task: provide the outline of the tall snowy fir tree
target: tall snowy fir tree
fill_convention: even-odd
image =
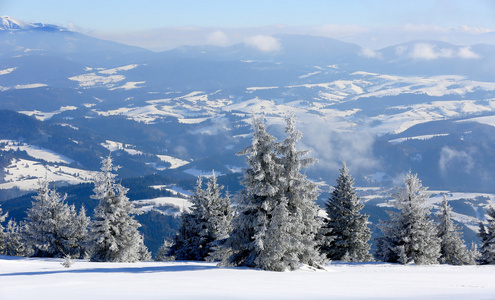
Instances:
[[[370,252],[371,245],[370,244],[371,232],[367,225],[368,219],[368,215],[361,214],[361,210],[365,207],[357,196],[354,186],[354,180],[351,176],[344,161],[337,180],[337,184],[331,194],[325,206],[327,216],[322,227],[321,242],[321,251],[325,254],[328,259],[358,262],[371,261],[373,258]]]
[[[495,264],[495,210],[492,206],[487,211],[487,216],[488,226],[485,226],[481,221],[480,224],[479,235],[481,239],[480,257],[479,262],[481,264]]]
[[[231,254],[223,263],[229,265],[254,267],[267,270],[282,271],[294,269],[302,263],[317,267],[322,263],[322,259],[317,250],[315,237],[320,225],[317,215],[317,208],[314,202],[318,194],[317,186],[300,173],[300,168],[312,162],[312,159],[302,159],[306,152],[296,150],[295,145],[301,134],[294,128],[295,118],[288,118],[286,132],[289,137],[282,143],[277,143],[274,137],[267,133],[263,117],[253,117],[253,139],[251,145],[239,154],[247,156],[248,167],[245,171],[242,183],[245,188],[238,196],[237,214],[234,220],[234,230],[224,246],[229,247]]]
[[[217,183],[217,179],[213,171],[213,175],[208,180],[206,189],[203,194],[204,200],[202,219],[200,231],[200,244],[202,256],[206,259],[212,259],[211,256],[218,247],[218,243],[228,238],[232,230],[232,226],[233,212],[228,194],[224,197],[221,196],[221,191],[225,188]]]
[[[313,164],[316,159],[306,157],[310,150],[297,150],[297,143],[302,138],[302,134],[296,127],[296,118],[292,113],[286,120],[285,132],[286,136],[279,149],[280,161],[284,168],[280,200],[280,205],[285,205],[284,201],[287,199],[288,221],[289,224],[288,231],[290,238],[287,243],[281,245],[286,245],[284,262],[287,269],[294,269],[302,263],[315,267],[321,267],[324,260],[319,251],[316,237],[322,225],[320,216],[318,217],[318,207],[316,203],[319,193],[317,184],[308,179],[301,171],[302,168]]]
[[[190,212],[184,212],[181,218],[181,224],[177,235],[171,248],[170,254],[179,260],[207,260],[216,248],[218,242],[228,237],[232,229],[232,212],[229,197],[221,197],[221,190],[224,188],[218,184],[214,173],[207,183],[206,189],[203,189],[202,178],[199,178],[192,200],[193,204]]]
[[[440,252],[440,240],[437,235],[437,228],[434,222],[430,218],[430,211],[425,200],[429,197],[426,192],[427,188],[423,187],[417,175],[409,172],[404,179],[405,187],[397,189],[397,193],[394,196],[395,200],[394,205],[398,212],[388,212],[390,219],[389,221],[382,221],[380,228],[384,236],[379,238],[377,244],[376,257],[380,260],[388,262],[398,262],[404,264],[412,262],[419,264],[436,264],[441,255]]]
[[[69,255],[79,258],[82,254],[80,250],[81,246],[79,238],[79,232],[86,230],[79,228],[78,216],[73,205],[70,206],[65,203],[65,196],[63,197],[54,190],[50,189],[48,180],[46,178],[40,181],[39,187],[37,195],[33,197],[32,207],[27,212],[27,217],[24,226],[23,231],[28,250],[32,255],[40,257],[62,257]]]
[[[455,265],[476,264],[469,255],[468,250],[462,237],[461,228],[455,225],[452,219],[452,210],[444,194],[441,208],[438,215],[438,236],[441,241],[441,256],[439,260],[442,263]]]
[[[267,258],[259,258],[264,253],[276,253],[267,248],[267,230],[274,230],[270,225],[271,214],[277,203],[278,197],[281,193],[281,177],[284,170],[276,155],[280,146],[272,135],[267,133],[263,117],[253,117],[252,123],[253,131],[252,144],[238,155],[247,155],[247,163],[248,167],[244,172],[244,178],[242,182],[245,188],[237,195],[237,210],[233,225],[234,229],[224,245],[230,252],[230,255],[223,260],[224,265],[256,267],[269,270],[270,266],[266,264]],[[285,245],[278,245],[279,248]]]
[[[5,222],[6,218],[8,215],[8,213],[3,214],[2,208],[0,206],[0,253],[4,253],[3,252],[5,249],[5,245],[6,235],[4,225],[3,227],[2,223]]]
[[[9,220],[6,228],[5,239],[5,246],[1,254],[5,255],[14,256],[25,256],[25,248],[24,243],[22,239],[21,230],[20,226],[13,220]]]
[[[75,217],[72,222],[71,237],[71,241],[73,250],[72,253],[65,253],[73,258],[82,257],[86,257],[89,253],[90,249],[89,241],[90,243],[89,232],[90,218],[86,216],[86,210],[84,206],[82,206],[79,212]],[[75,215],[75,211],[71,214]],[[70,207],[74,210],[73,206]]]
[[[180,218],[180,224],[176,235],[173,240],[168,256],[172,257],[176,260],[202,260],[199,251],[199,228],[195,215],[188,211],[184,211]]]
[[[116,176],[113,172],[119,168],[114,166],[110,155],[102,160],[101,172],[96,176],[95,180],[92,198],[100,201],[95,209],[92,223],[90,225],[90,232],[92,248],[91,261],[98,261],[121,262],[135,262],[149,258],[149,254],[143,242],[143,237],[138,230],[140,224],[134,219],[132,215],[136,215],[141,213],[129,200],[126,194],[128,190],[119,183],[114,182]]]

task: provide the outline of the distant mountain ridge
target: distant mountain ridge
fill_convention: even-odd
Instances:
[[[284,137],[284,119],[290,111],[298,117],[297,127],[303,132],[300,148],[311,150],[310,155],[318,159],[318,163],[304,170],[308,177],[320,183],[324,193],[333,185],[342,161],[346,162],[362,193],[373,226],[384,217],[391,188],[401,182],[408,169],[418,174],[424,185],[438,191],[436,200],[444,190],[450,193],[460,222],[466,225],[465,235],[474,240],[477,220],[495,198],[495,45],[477,44],[469,47],[432,40],[418,40],[374,50],[324,37],[297,35],[276,35],[269,38],[272,46],[244,43],[226,47],[210,46],[186,46],[158,53],[141,48],[98,39],[52,25],[24,23],[3,16],[0,36],[0,201],[8,200],[34,189],[38,178],[46,175],[58,185],[87,182],[99,168],[100,158],[112,153],[121,178],[137,177],[136,182],[141,182],[144,175],[164,178],[158,182],[143,182],[141,187],[131,186],[137,193],[132,200],[144,200],[156,196],[152,190],[173,184],[185,190],[192,189],[197,176],[208,176],[215,173],[232,194],[239,190],[245,158],[235,155],[251,143],[250,117],[254,114],[264,113],[271,134],[281,141]],[[152,231],[153,217],[171,218],[156,208],[141,217],[151,218],[146,226]],[[77,187],[68,187],[70,200],[89,201]],[[25,198],[19,213],[29,204],[29,197]],[[156,247],[164,240],[161,236],[154,241]],[[323,194],[318,200],[321,204],[327,194]]]
[[[131,170],[163,170],[158,156],[168,156],[190,162],[189,166],[177,169],[194,173],[204,169],[239,170],[239,160],[231,157],[246,142],[244,135],[249,133],[248,119],[251,114],[263,111],[274,120],[283,118],[288,109],[297,111],[308,136],[306,142],[323,161],[345,158],[343,145],[336,155],[326,156],[323,149],[341,144],[341,131],[359,132],[363,130],[370,132],[369,143],[363,146],[367,151],[361,151],[356,142],[354,151],[365,153],[374,163],[365,163],[367,170],[358,172],[358,183],[373,178],[374,182],[392,182],[402,168],[414,167],[428,174],[441,174],[446,177],[428,179],[437,187],[450,180],[439,168],[439,159],[470,159],[474,152],[464,147],[450,129],[452,120],[476,120],[475,131],[484,132],[483,126],[491,126],[495,85],[495,45],[483,44],[468,47],[430,40],[417,40],[376,50],[365,49],[357,45],[323,37],[299,35],[274,35],[270,41],[276,45],[269,49],[246,43],[226,47],[208,46],[186,46],[158,53],[144,49],[98,39],[63,29],[51,31],[32,30],[53,25],[33,24],[2,17],[2,25],[9,30],[0,31],[0,109],[15,110],[53,124],[61,124],[97,135],[101,145],[107,141],[129,146],[126,156],[130,165],[128,174],[139,175]],[[410,149],[408,144],[423,143],[432,153],[428,164],[408,159],[409,153],[421,154],[417,146]],[[325,125],[329,137],[312,138],[312,123]],[[396,151],[395,162],[377,161],[378,151]],[[460,152],[442,149],[438,141],[447,138],[438,134],[455,136],[449,145]],[[415,131],[416,126],[426,126],[421,135],[404,134]],[[482,148],[480,161],[488,162],[490,155]],[[465,137],[462,143],[471,143],[471,149],[482,146]],[[131,150],[139,150],[144,156],[127,157]],[[376,180],[376,176],[365,172],[387,174],[386,179]],[[490,184],[480,177],[476,185],[485,188]],[[115,124],[130,129],[124,135]],[[318,140],[327,140],[334,139],[324,147]],[[230,165],[222,164],[220,157],[230,161]],[[201,141],[204,147],[194,147],[196,141]],[[94,150],[102,146],[86,145]],[[391,145],[385,138],[398,142]],[[478,132],[472,136],[484,136]],[[421,141],[418,136],[428,137]]]
[[[50,30],[57,30],[62,31],[67,29],[56,25],[40,23],[30,23],[22,21],[12,18],[8,16],[0,16],[0,30],[33,30],[37,29]]]

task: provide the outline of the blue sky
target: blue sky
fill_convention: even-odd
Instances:
[[[23,21],[51,23],[67,27],[90,35],[144,46],[150,48],[161,48],[145,41],[143,35],[148,35],[150,39],[160,37],[166,39],[181,35],[177,44],[183,43],[187,44],[212,41],[211,34],[221,32],[226,36],[229,42],[233,42],[242,35],[256,34],[254,27],[262,34],[277,33],[275,27],[284,33],[301,33],[318,34],[318,30],[325,32],[319,35],[346,39],[368,32],[399,31],[403,28],[407,30],[425,31],[460,28],[481,32],[495,30],[495,1],[487,0],[411,0],[407,1],[395,0],[370,1],[342,0],[337,1],[311,0],[298,1],[290,0],[178,0],[172,1],[130,0],[82,0],[78,1],[66,0],[0,0],[0,15],[6,15]],[[201,38],[198,32],[191,34],[192,29],[202,32]]]

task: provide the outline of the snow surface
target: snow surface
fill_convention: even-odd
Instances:
[[[104,86],[113,87],[115,83],[119,82],[125,79],[124,75],[119,75],[101,76],[94,73],[86,73],[88,74],[79,75],[68,78],[70,80],[79,82],[79,87],[89,87]]]
[[[4,151],[15,150],[26,151],[28,155],[34,158],[44,160],[48,162],[57,163],[64,163],[69,164],[75,161],[74,160],[59,154],[53,151],[36,146],[11,140],[0,140],[0,150]]]
[[[389,140],[390,143],[395,144],[401,143],[407,140],[426,140],[430,139],[434,137],[444,136],[448,136],[450,134],[433,134],[429,135],[424,135],[409,137],[393,139],[394,140]]]
[[[50,299],[199,299],[493,299],[495,294],[495,265],[481,266],[462,266],[436,265],[431,266],[399,265],[380,263],[334,263],[327,265],[325,271],[315,271],[304,267],[292,272],[273,272],[244,268],[229,268],[217,267],[214,263],[192,262],[99,263],[76,260],[71,268],[65,268],[61,265],[62,259],[32,258],[24,258],[0,256],[0,299],[35,299],[39,300]]]
[[[45,121],[50,119],[55,115],[59,114],[65,111],[75,110],[79,109],[77,107],[73,106],[63,106],[58,110],[50,112],[44,112],[36,110],[32,111],[20,111],[18,112],[29,116],[33,116],[37,119],[41,121]]]
[[[147,81],[141,81],[137,82],[127,82],[123,85],[118,87],[112,88],[109,90],[113,90],[120,89],[128,90],[140,88],[142,87],[136,85],[140,84],[143,84]]]
[[[185,170],[182,172],[198,177],[204,177],[209,178],[213,176],[213,173],[215,173],[215,176],[222,176],[226,174],[217,171],[211,170],[210,171],[204,170],[200,170],[195,168],[191,168],[186,170]]]
[[[129,144],[125,144],[118,142],[108,140],[107,139],[105,143],[101,143],[101,145],[110,151],[113,152],[113,151],[122,150],[126,152],[131,155],[143,155],[143,152],[132,148],[136,146],[134,146]]]
[[[29,89],[43,87],[47,86],[46,84],[38,83],[32,83],[34,84],[30,84],[18,85],[14,86],[14,89]]]
[[[458,122],[477,122],[479,123],[488,125],[493,126],[495,127],[495,116],[484,116],[482,117],[478,117],[461,120],[457,121]]]
[[[239,101],[229,96],[222,98],[217,95],[219,91],[209,93],[202,91],[194,91],[172,98],[146,100],[147,105],[127,107],[106,111],[94,110],[102,116],[122,115],[139,122],[150,124],[168,117],[177,118],[179,122],[187,124],[198,124],[225,113],[236,113],[248,123],[251,113],[265,112],[269,124],[280,122],[288,111],[293,111],[299,116],[315,117],[321,120],[332,119],[332,129],[337,131],[348,130],[357,126],[366,126],[371,123],[371,131],[377,134],[400,133],[417,124],[438,120],[461,117],[493,111],[495,107],[495,99],[480,101],[464,99],[465,95],[479,90],[488,91],[495,91],[495,83],[473,81],[461,76],[448,75],[444,76],[420,77],[416,76],[404,77],[362,72],[354,72],[349,78],[332,81],[285,86],[258,86],[246,88],[246,97]],[[368,120],[357,114],[358,109],[343,111],[331,108],[334,104],[365,98],[395,96],[403,94],[413,94],[440,97],[448,95],[456,95],[462,100],[435,101],[413,105],[394,106],[377,116],[373,116]],[[80,81],[80,87],[89,87],[106,85],[110,88],[136,88],[135,81],[116,86],[116,81],[124,80],[124,76],[116,73],[125,70],[117,68],[72,77],[70,79]],[[296,93],[291,89],[315,89],[317,93],[312,100],[295,99],[286,103],[280,99],[264,98],[267,96],[256,95],[266,90],[278,90],[273,92],[290,95]],[[321,71],[316,71],[302,76],[314,76]],[[123,76],[113,80],[111,76]]]
[[[157,156],[161,161],[166,162],[171,164],[170,170],[171,169],[175,169],[182,166],[189,164],[189,162],[184,160],[179,159],[171,156],[165,155],[157,155]]]
[[[0,75],[5,75],[10,73],[16,69],[18,68],[16,67],[12,67],[14,68],[3,69],[5,70],[0,70]]]
[[[22,190],[36,190],[39,185],[39,179],[46,177],[49,181],[64,182],[71,184],[78,184],[92,181],[97,172],[84,170],[65,166],[49,165],[44,165],[39,162],[23,159],[13,159],[10,165],[4,168],[5,175],[3,179],[4,183],[0,183],[0,189],[9,189],[15,187],[17,187]]]
[[[117,72],[126,71],[133,69],[139,66],[138,64],[131,64],[129,65],[123,66],[109,69],[101,70],[97,73],[108,75],[113,75],[117,73]]]
[[[171,206],[182,212],[185,210],[189,210],[192,204],[189,200],[183,198],[173,197],[159,197],[159,198],[139,200],[132,201],[135,205],[143,211],[147,212],[164,206]]]

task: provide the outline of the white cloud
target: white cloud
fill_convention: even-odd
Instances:
[[[379,163],[374,156],[373,151],[373,145],[376,137],[369,131],[367,127],[361,128],[351,127],[349,131],[335,131],[330,129],[343,127],[342,120],[328,115],[324,118],[316,118],[313,116],[300,114],[298,117],[301,122],[300,129],[303,133],[303,137],[301,141],[301,149],[311,149],[311,156],[319,160],[312,168],[322,170],[339,170],[342,161],[346,161],[351,168],[357,173],[366,172],[379,166]]]
[[[457,170],[460,168],[464,168],[464,171],[469,174],[474,166],[474,162],[471,155],[465,151],[458,151],[447,146],[446,146],[441,149],[439,163],[439,167],[442,174],[446,175],[449,168],[453,168]]]
[[[410,55],[412,58],[425,59],[429,60],[433,59],[442,58],[453,58],[455,57],[467,59],[479,58],[479,55],[475,53],[468,47],[464,47],[460,48],[456,51],[452,49],[442,48],[438,48],[434,45],[423,43],[419,43],[414,46],[414,48]]]
[[[358,55],[370,58],[381,58],[381,53],[375,51],[367,48],[363,48]]]
[[[449,57],[447,52],[442,50],[448,50],[446,49],[441,49],[440,51],[436,51],[435,46],[429,44],[421,43],[420,43],[415,45],[411,55],[412,58],[427,59],[436,59],[440,57]]]
[[[207,40],[209,44],[219,46],[225,46],[229,45],[229,40],[228,36],[222,31],[218,30],[214,32],[210,34],[209,33]]]
[[[266,52],[274,52],[279,51],[283,48],[282,47],[278,40],[275,38],[271,36],[263,35],[255,35],[257,36],[252,36],[245,39],[245,44],[261,51]]]
[[[469,33],[474,34],[480,34],[484,33],[495,32],[495,29],[491,28],[475,27],[468,27],[466,24],[455,29],[456,31]]]
[[[470,47],[461,47],[458,52],[458,56],[462,58],[473,59],[480,58],[480,56],[471,50]]]

